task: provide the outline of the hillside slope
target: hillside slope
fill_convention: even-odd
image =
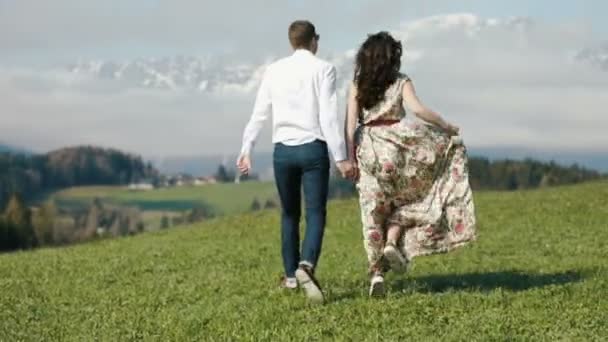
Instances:
[[[374,300],[367,298],[366,264],[361,239],[357,206],[353,201],[332,202],[319,275],[330,302],[322,307],[307,307],[302,294],[286,294],[276,288],[280,271],[278,214],[271,211],[213,220],[203,224],[61,249],[46,249],[0,256],[0,340],[223,340],[237,339],[242,340],[455,340],[600,340],[608,335],[608,302],[604,299],[608,289],[608,228],[608,183],[604,182],[526,192],[476,194],[479,223],[479,240],[473,245],[450,254],[416,259],[413,271],[405,278],[389,276],[390,292],[386,299]]]

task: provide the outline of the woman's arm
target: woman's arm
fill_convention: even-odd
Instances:
[[[345,122],[345,135],[348,157],[351,161],[355,160],[356,151],[355,140],[355,132],[356,132],[359,114],[359,106],[357,102],[357,90],[355,85],[351,84],[348,94]]]
[[[436,112],[430,109],[423,105],[417,96],[412,81],[407,81],[403,88],[403,97],[407,106],[413,111],[416,116],[427,122],[437,126],[452,134],[457,135],[459,131],[459,128],[447,122]]]

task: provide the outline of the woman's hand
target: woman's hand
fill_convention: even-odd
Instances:
[[[337,163],[337,167],[339,170],[343,178],[351,180],[357,179],[358,177],[358,173],[357,164],[355,161],[348,159],[350,160],[345,160]]]
[[[406,104],[413,112],[416,116],[425,121],[438,127],[451,135],[459,135],[460,131],[460,128],[447,122],[442,118],[441,114],[428,108],[421,102],[417,96],[412,81],[407,81],[404,86],[402,95]]]
[[[460,131],[460,128],[457,126],[450,123],[446,123],[445,127],[443,127],[444,130],[450,134],[450,135],[455,136],[459,135]]]
[[[354,159],[350,159],[351,163],[353,166],[352,172],[351,173],[347,178],[352,181],[355,182],[357,182],[359,178],[359,170],[357,161]]]

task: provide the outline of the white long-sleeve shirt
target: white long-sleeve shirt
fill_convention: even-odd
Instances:
[[[326,141],[334,161],[342,161],[347,159],[343,130],[339,123],[336,88],[336,70],[334,66],[316,57],[309,50],[299,49],[290,56],[277,61],[267,67],[257,95],[252,115],[244,131],[241,154],[250,154],[265,121],[271,116],[273,120],[273,143],[280,143],[293,146],[308,143],[317,139]]]

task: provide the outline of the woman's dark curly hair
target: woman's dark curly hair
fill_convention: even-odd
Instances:
[[[401,64],[402,48],[401,42],[397,41],[387,32],[383,31],[369,36],[360,48],[356,56],[356,60],[354,81],[357,88],[357,101],[360,107],[366,109],[370,109],[384,99],[384,95],[389,86],[395,82],[398,77]]]

